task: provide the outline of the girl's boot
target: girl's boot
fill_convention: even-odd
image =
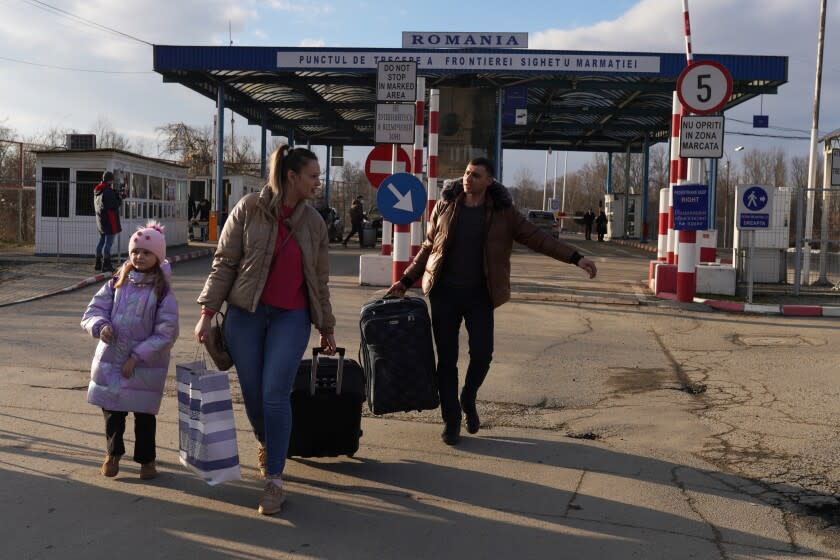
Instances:
[[[101,270],[103,272],[113,272],[114,270],[110,256],[106,256],[103,261],[103,262]]]

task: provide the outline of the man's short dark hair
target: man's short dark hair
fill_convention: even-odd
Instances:
[[[485,168],[485,169],[491,177],[495,176],[494,166],[492,162],[488,158],[484,157],[477,157],[470,160],[467,164],[474,166],[481,166]]]

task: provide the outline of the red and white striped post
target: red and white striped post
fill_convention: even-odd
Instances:
[[[678,240],[677,285],[676,300],[682,302],[692,302],[696,292],[696,272],[697,260],[696,231],[680,230]],[[682,0],[687,65],[691,65],[693,58],[691,40],[690,22],[688,6],[688,0]],[[689,161],[680,158],[680,183],[684,182],[688,173]],[[681,105],[681,116],[686,113]],[[679,134],[679,127],[676,133]]]
[[[392,226],[391,222],[383,219],[382,226],[381,251],[381,255],[386,256],[390,256],[392,253]]]
[[[411,261],[411,228],[412,224],[394,224],[393,243],[392,276],[392,283],[400,280]]]
[[[427,191],[428,202],[427,211],[427,221],[431,218],[432,211],[437,201],[438,195],[437,181],[438,177],[438,142],[439,120],[439,97],[440,93],[438,89],[431,89],[429,97],[430,104],[429,117],[428,159],[427,176],[428,174]]]
[[[676,264],[676,254],[677,248],[676,237],[676,233],[674,229],[673,202],[673,187],[678,184],[681,178],[681,159],[679,156],[679,137],[682,115],[682,106],[679,100],[677,93],[673,91],[671,131],[671,142],[668,197],[667,248],[666,260],[668,264]]]
[[[425,114],[425,78],[419,77],[417,79],[415,109],[415,135],[413,155],[413,173],[422,185],[423,179],[423,145]],[[422,241],[422,230],[423,214],[421,213],[415,221],[410,226],[410,254],[412,258],[419,252]]]
[[[381,238],[381,255],[386,256],[392,255],[392,223],[383,218]],[[397,144],[392,144],[391,165],[391,174],[396,173],[397,153],[398,148]]]
[[[667,262],[668,223],[668,215],[669,205],[668,200],[670,188],[661,188],[659,194],[659,208],[658,231],[657,261]]]

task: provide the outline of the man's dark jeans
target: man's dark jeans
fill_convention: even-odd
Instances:
[[[441,285],[434,287],[429,296],[431,307],[433,332],[437,351],[437,382],[441,405],[441,413],[444,421],[448,423],[460,423],[461,410],[458,398],[458,373],[457,364],[459,349],[459,333],[462,319],[467,327],[470,360],[465,379],[463,393],[467,399],[474,399],[488,372],[493,352],[493,339],[494,325],[492,304],[485,286],[467,287]]]

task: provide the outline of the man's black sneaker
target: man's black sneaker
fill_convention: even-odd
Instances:
[[[460,421],[456,424],[446,424],[446,425],[441,435],[442,439],[445,444],[453,446],[458,444],[460,441]]]
[[[477,411],[475,399],[467,399],[462,396],[460,401],[462,410],[465,414],[467,431],[470,434],[474,434],[478,432],[480,428],[480,420]]]

